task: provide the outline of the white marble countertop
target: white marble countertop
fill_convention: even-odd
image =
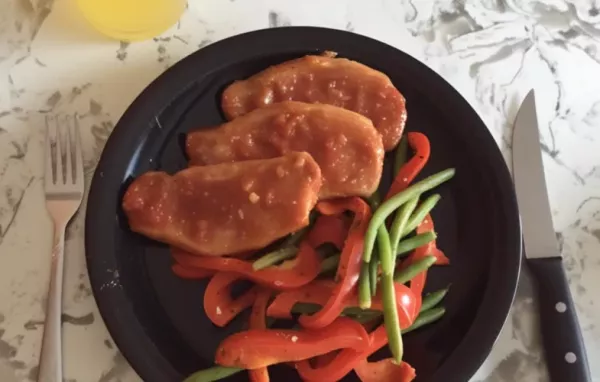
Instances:
[[[49,271],[52,226],[45,209],[42,187],[43,119],[46,113],[79,113],[85,148],[84,154],[88,182],[110,130],[136,95],[163,70],[195,50],[220,39],[246,31],[286,25],[317,25],[349,30],[379,39],[406,51],[433,68],[461,92],[482,117],[509,160],[511,127],[518,105],[528,88],[536,87],[545,153],[544,161],[556,229],[585,338],[594,381],[600,381],[600,301],[594,298],[600,289],[600,65],[600,3],[596,0],[486,0],[465,2],[460,0],[251,0],[192,0],[178,25],[156,39],[130,44],[107,40],[89,29],[69,0],[0,0],[0,189],[0,382],[35,380]],[[82,209],[68,231],[64,309],[65,376],[68,382],[127,382],[139,380],[114,345],[100,317],[89,286],[84,257]],[[534,315],[534,293],[526,276],[520,285],[512,313],[492,353],[473,379],[474,381],[547,381]]]

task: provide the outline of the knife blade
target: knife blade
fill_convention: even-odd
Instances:
[[[528,267],[537,285],[541,331],[547,365],[551,381],[562,382],[589,382],[591,378],[584,344],[573,301],[562,261],[562,256],[556,241],[544,172],[535,100],[534,90],[531,90],[524,99],[516,117],[513,135],[513,176],[521,220],[525,253]]]

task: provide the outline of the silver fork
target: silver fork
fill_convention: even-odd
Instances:
[[[51,272],[47,302],[46,315],[40,358],[38,382],[62,382],[62,340],[61,329],[62,295],[64,264],[64,243],[66,226],[80,206],[83,196],[84,188],[82,151],[76,116],[66,116],[63,123],[59,123],[58,118],[46,117],[46,123],[45,186],[46,207],[54,223],[54,237],[51,261]]]

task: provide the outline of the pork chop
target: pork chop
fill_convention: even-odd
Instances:
[[[323,179],[323,185],[319,193],[319,199],[348,196],[369,196],[377,189],[382,173],[384,151],[381,137],[369,119],[351,111],[329,105],[284,101],[255,110],[219,127],[193,131],[187,135],[186,151],[192,165],[207,165],[277,157],[293,151],[305,151],[311,154],[320,167]]]
[[[357,62],[342,58],[336,58],[329,55],[307,56],[273,66],[245,80],[237,81],[226,88],[222,96],[222,108],[227,118],[231,120],[258,108],[274,103],[291,100],[304,102],[329,104],[351,110],[369,118],[382,136],[385,151],[392,150],[398,143],[402,134],[406,119],[405,99],[385,74]]]
[[[196,254],[218,256],[262,248],[277,239],[308,225],[310,211],[315,204],[322,181],[319,166],[309,154],[294,152],[275,158],[188,168],[171,176],[163,172],[148,172],[136,179],[127,189],[122,204],[132,230],[154,239]]]

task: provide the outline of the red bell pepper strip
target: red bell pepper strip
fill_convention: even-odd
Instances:
[[[314,225],[308,234],[308,241],[314,249],[326,243],[330,243],[339,249],[343,248],[348,232],[348,225],[346,220],[343,215],[320,215],[316,220]]]
[[[313,368],[310,364],[309,360],[304,360],[296,362],[296,368],[303,380],[310,382],[333,382],[341,379],[350,372],[363,360],[387,344],[387,334],[384,325],[380,325],[377,329],[370,334],[370,344],[361,350],[347,348],[340,351],[334,360],[325,366]]]
[[[275,318],[289,319],[292,318],[292,309],[295,304],[301,302],[318,304],[322,306],[326,303],[335,287],[335,283],[331,280],[314,280],[314,281],[297,289],[286,291],[279,293],[267,308],[267,316]]]
[[[310,282],[316,278],[320,270],[320,257],[306,240],[301,243],[298,253],[294,259],[290,260],[279,266],[273,266],[257,271],[253,269],[252,262],[233,258],[199,256],[190,254],[182,250],[174,248],[172,254],[176,261],[186,267],[207,269],[211,270],[235,273],[260,285],[279,290],[287,290],[297,288]]]
[[[236,333],[226,338],[219,346],[216,352],[215,362],[221,366],[236,367],[247,369],[255,369],[275,364],[303,360],[330,352],[337,349],[362,349],[369,346],[370,337],[362,326],[356,321],[343,317],[339,317],[330,325],[320,330],[304,330],[300,331],[288,330],[251,329],[247,331]]]
[[[253,305],[249,323],[250,329],[267,329],[266,320],[266,309],[270,299],[272,292],[266,289],[261,289],[258,293]],[[249,371],[250,382],[269,382],[270,380],[267,367],[250,370]]]
[[[437,248],[435,243],[434,242],[433,247],[433,248],[430,254],[436,258],[436,260],[435,264],[438,265],[446,265],[450,264],[449,258],[444,254],[445,253],[438,248]]]
[[[436,240],[435,240],[431,242],[430,241],[429,246],[424,246],[426,251],[419,254],[419,259],[427,255],[434,256],[436,259],[435,265],[449,265],[449,260],[441,250],[437,248]],[[429,231],[434,232],[435,230],[434,223],[432,217],[428,214],[417,228],[416,230],[417,234],[427,232]]]
[[[406,328],[412,325],[418,316],[421,303],[421,295],[415,295],[413,291],[404,284],[395,283],[394,285],[396,296],[396,303],[398,311],[400,327],[402,328]],[[379,299],[381,308],[379,309],[383,310],[383,304],[380,297]],[[378,293],[375,297],[379,297]]]
[[[181,278],[186,279],[202,279],[210,277],[215,273],[214,271],[197,268],[189,268],[177,263],[172,265],[172,270],[174,274]]]
[[[431,242],[418,248],[402,263],[402,267],[407,266],[418,260],[419,260],[428,255],[432,255],[436,256],[436,264],[448,264],[449,260],[448,259],[441,250],[437,249],[435,241]],[[410,288],[417,297],[417,311],[421,309],[422,298],[421,298],[426,281],[427,276],[427,272],[423,271],[410,280]],[[416,232],[418,234],[434,230],[433,220],[430,215],[427,215],[421,224],[417,227]]]
[[[401,167],[385,197],[386,200],[405,189],[415,178],[425,165],[430,157],[430,146],[428,138],[424,134],[416,132],[409,132],[407,135],[408,143],[415,153],[408,162]]]
[[[258,289],[257,287],[253,287],[234,300],[231,295],[231,285],[240,279],[239,275],[233,273],[219,272],[212,277],[206,288],[204,296],[204,309],[207,316],[216,326],[223,327],[242,311],[251,306],[256,298]]]
[[[385,326],[382,324],[370,334],[370,341],[369,345],[361,350],[347,348],[340,351],[333,361],[322,367],[312,367],[308,359],[296,362],[296,368],[303,380],[310,382],[334,382],[341,379],[371,355],[387,344],[388,340]],[[408,326],[401,324],[401,329],[406,329]],[[388,382],[383,379],[382,382]]]
[[[319,368],[320,367],[324,367],[326,366],[335,359],[338,354],[339,354],[340,350],[334,350],[334,351],[315,357],[311,360],[314,366],[315,367]]]
[[[403,362],[398,366],[391,357],[374,362],[369,362],[365,359],[358,363],[354,369],[354,370],[362,382],[412,382],[416,377],[415,369],[411,367],[408,363]]]
[[[364,237],[371,215],[370,207],[364,200],[358,197],[352,197],[319,202],[316,207],[323,215],[337,215],[349,210],[354,212],[354,218],[341,254],[336,276],[337,284],[328,300],[319,311],[312,315],[304,315],[299,318],[299,322],[304,328],[317,329],[325,327],[330,324],[340,315],[344,308],[344,301],[348,295],[352,293],[358,281],[362,262],[362,255],[364,244]]]
[[[241,259],[248,259],[255,255],[258,252],[254,250],[249,250],[247,251],[241,252],[228,255],[225,256],[227,257]]]
[[[293,306],[298,302],[317,304],[322,306],[327,303],[329,297],[335,289],[335,284],[328,280],[315,280],[313,282],[295,290],[283,292],[277,295],[267,310],[267,316],[277,318],[291,318],[291,311]],[[408,327],[414,322],[418,313],[417,305],[419,298],[416,297],[410,288],[402,284],[395,284],[396,300],[399,313],[400,325]],[[352,293],[346,296],[342,304],[343,308],[359,306],[358,297],[355,289]],[[381,291],[373,297],[371,309],[383,311],[383,306],[381,296]]]
[[[179,277],[185,279],[202,279],[213,276],[216,272],[212,270],[204,269],[196,267],[188,267],[182,264],[176,262],[172,266],[172,271]],[[238,253],[229,255],[226,256],[230,257],[242,259],[246,259],[252,257],[257,251],[246,251]]]

